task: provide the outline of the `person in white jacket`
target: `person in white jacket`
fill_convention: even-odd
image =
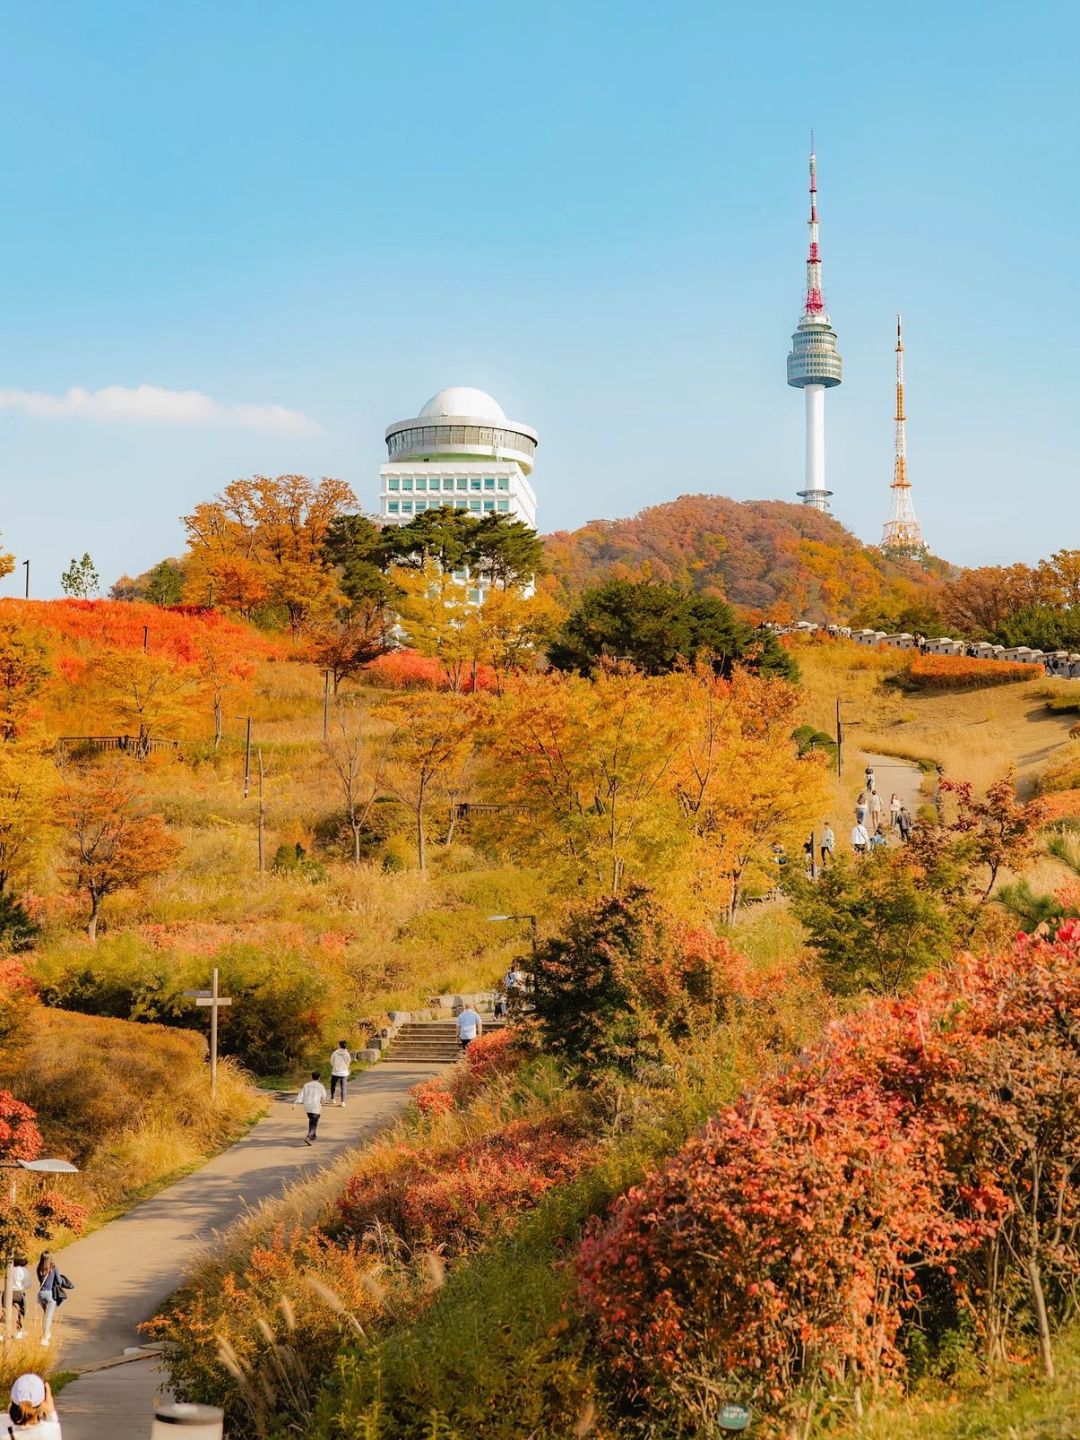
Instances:
[[[316,1070],[311,1073],[311,1078],[302,1088],[293,1103],[297,1105],[303,1105],[308,1118],[308,1131],[305,1141],[307,1145],[312,1145],[317,1137],[317,1129],[323,1105],[327,1099],[327,1091],[321,1081],[320,1072]]]
[[[331,1081],[330,1098],[332,1104],[336,1093],[340,1088],[340,1105],[345,1106],[347,1095],[347,1087],[352,1060],[346,1041],[342,1038],[337,1049],[333,1051],[330,1058],[331,1066]]]

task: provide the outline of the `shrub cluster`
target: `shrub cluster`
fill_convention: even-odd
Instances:
[[[927,654],[918,654],[913,656],[902,677],[903,688],[920,691],[976,689],[1032,680],[1042,670],[1038,666],[1014,662],[984,660],[971,657]]]
[[[595,1223],[576,1257],[580,1288],[616,1380],[616,1405],[671,1416],[671,1425],[708,1428],[722,1399],[747,1399],[787,1424],[821,1393],[879,1387],[904,1370],[906,1344],[918,1331],[922,1347],[963,1324],[974,1328],[992,1357],[1003,1357],[1007,1343],[1037,1342],[1049,1373],[1051,1323],[1068,1310],[1080,1278],[1080,1062],[1080,924],[1073,923],[1051,943],[1021,939],[1010,953],[962,960],[950,973],[928,977],[908,1001],[878,1001],[833,1030],[814,1052],[715,1119],[667,1167],[617,1201],[609,1218]]]

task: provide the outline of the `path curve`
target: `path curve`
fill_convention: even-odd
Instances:
[[[867,754],[864,762],[873,768],[876,788],[887,809],[891,794],[896,793],[913,817],[926,798],[922,788],[927,776],[914,764],[895,756]]]
[[[178,1285],[199,1247],[249,1209],[373,1137],[406,1109],[411,1087],[446,1067],[384,1062],[356,1077],[346,1107],[325,1109],[317,1145],[309,1148],[302,1142],[307,1121],[289,1096],[276,1096],[267,1115],[241,1140],[192,1173],[62,1252],[61,1266],[77,1285],[58,1317],[63,1369],[82,1369],[111,1359],[140,1344],[138,1325],[152,1316]],[[153,1361],[144,1360],[83,1374],[63,1390],[58,1403],[66,1440],[146,1440],[151,1428],[153,1398],[166,1382]]]

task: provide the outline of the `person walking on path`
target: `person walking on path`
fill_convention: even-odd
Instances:
[[[868,813],[868,804],[865,792],[860,792],[855,808],[855,816],[857,824],[865,824]]]
[[[50,1251],[43,1251],[39,1259],[36,1271],[39,1286],[38,1295],[38,1302],[43,1314],[43,1330],[41,1342],[44,1346],[51,1343],[51,1334],[54,1317],[57,1310],[67,1298],[67,1291],[74,1288],[73,1282],[60,1271],[55,1262]]]
[[[893,793],[890,800],[890,825],[894,832],[897,828],[901,807],[901,803],[897,794]]]
[[[875,779],[873,767],[868,762],[864,771],[866,790],[871,793],[875,787]]]
[[[870,841],[870,848],[873,853],[887,845],[887,839],[881,826],[879,824],[875,829]]]
[[[340,1089],[340,1106],[345,1107],[347,1095],[347,1087],[352,1061],[352,1057],[346,1042],[343,1038],[339,1043],[338,1048],[332,1052],[330,1059],[331,1065],[331,1082],[330,1097],[332,1103],[336,1092]]]
[[[26,1255],[16,1255],[13,1261],[12,1272],[12,1306],[14,1325],[14,1339],[20,1340],[25,1339],[26,1291],[29,1281]]]
[[[327,1099],[327,1091],[321,1081],[319,1070],[311,1071],[311,1079],[302,1087],[293,1104],[303,1105],[308,1118],[308,1131],[305,1141],[306,1145],[312,1145],[317,1137],[317,1129],[323,1106]]]
[[[883,804],[880,796],[875,790],[871,792],[869,802],[870,818],[872,825],[875,829],[880,826],[882,820],[883,810]]]
[[[833,863],[835,847],[835,837],[830,820],[825,820],[820,844],[821,864],[822,870]]]
[[[857,855],[865,855],[869,845],[869,836],[866,827],[861,821],[857,821],[851,832],[851,842],[853,850]]]
[[[10,1405],[8,1413],[10,1422],[6,1427],[9,1437],[33,1436],[35,1440],[62,1440],[61,1431],[49,1383],[34,1373],[23,1373],[12,1384]]]
[[[462,1052],[466,1052],[469,1046],[482,1032],[483,1027],[481,1017],[470,1003],[457,1018],[457,1033]]]
[[[910,839],[912,827],[912,819],[906,805],[901,807],[897,822],[900,835],[902,842],[906,844]]]

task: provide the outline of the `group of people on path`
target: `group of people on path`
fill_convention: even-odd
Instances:
[[[868,764],[865,770],[865,787],[860,793],[855,804],[855,822],[850,837],[853,852],[858,855],[865,855],[888,844],[885,826],[885,808],[876,787],[873,767]],[[891,833],[898,834],[902,843],[908,843],[912,829],[912,818],[906,806],[894,792],[889,799],[888,824]]]
[[[298,1093],[293,1104],[303,1106],[307,1117],[308,1128],[304,1143],[310,1146],[316,1142],[318,1126],[324,1105],[328,1103],[344,1108],[347,1101],[347,1091],[353,1059],[346,1040],[342,1038],[330,1057],[330,1070],[331,1088],[328,1096],[320,1070],[312,1070],[311,1076]]]
[[[887,822],[884,803],[876,787],[873,767],[868,765],[865,771],[865,788],[860,792],[854,806],[854,823],[850,836],[851,849],[857,855],[867,855],[887,845],[891,834],[898,835],[901,843],[908,843],[912,832],[913,820],[908,808],[895,792],[890,797]],[[820,862],[822,869],[834,863],[836,847],[835,833],[830,820],[825,820],[820,845]]]
[[[15,1256],[12,1272],[12,1307],[14,1340],[26,1339],[26,1319],[27,1297],[34,1279],[36,1279],[38,1305],[42,1313],[42,1325],[41,1344],[51,1344],[53,1322],[57,1311],[67,1298],[67,1292],[74,1288],[74,1284],[57,1266],[51,1252],[46,1250],[41,1253],[35,1269],[31,1272],[25,1255]]]

